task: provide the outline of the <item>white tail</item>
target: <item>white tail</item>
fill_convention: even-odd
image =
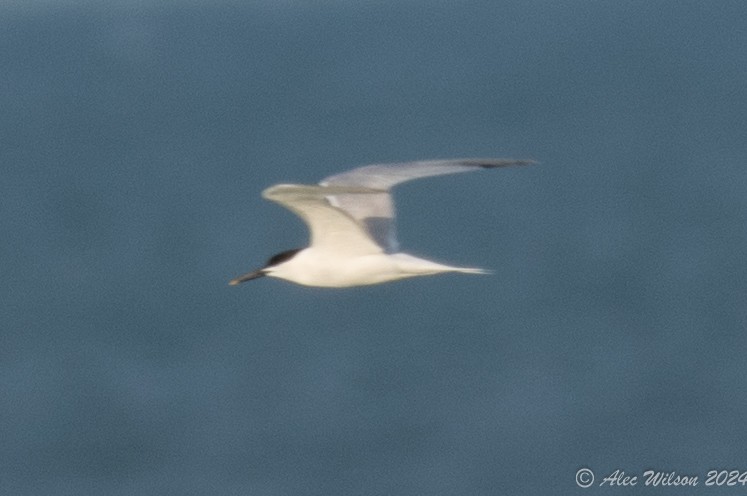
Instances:
[[[453,271],[461,273],[474,274],[488,275],[492,275],[493,271],[485,269],[477,268],[453,268]]]

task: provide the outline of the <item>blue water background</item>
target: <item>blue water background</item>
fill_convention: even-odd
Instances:
[[[0,495],[349,495],[654,494],[663,488],[577,488],[575,472],[589,466],[601,478],[617,469],[639,475],[647,468],[700,476],[702,486],[708,469],[747,469],[747,7],[743,1],[314,1],[31,1],[0,5]],[[311,183],[353,166],[376,162],[471,156],[533,158],[541,165],[417,181],[397,190],[399,237],[404,250],[443,261],[491,268],[493,276],[448,275],[346,290],[312,290],[268,278],[229,288],[228,279],[262,264],[271,254],[307,243],[305,227],[292,214],[260,198],[261,189],[279,182]],[[709,494],[738,494],[741,488],[710,488]]]

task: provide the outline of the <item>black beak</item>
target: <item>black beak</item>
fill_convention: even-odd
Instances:
[[[263,269],[253,271],[237,277],[231,280],[228,284],[233,286],[250,280],[255,279],[262,277],[266,275]]]

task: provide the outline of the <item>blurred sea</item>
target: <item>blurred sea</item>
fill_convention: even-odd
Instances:
[[[448,1],[72,1],[15,1],[0,3],[0,272],[0,495],[350,495],[645,494],[675,490],[737,495],[743,487],[704,487],[710,469],[747,470],[747,359],[747,5],[740,1]],[[346,290],[308,289],[268,278],[229,288],[228,279],[258,266],[277,251],[306,244],[306,228],[292,214],[260,198],[261,189],[279,182],[309,182],[366,163],[474,156],[532,158],[542,165],[408,183],[397,198],[402,249],[439,260],[494,269],[493,277],[449,275]],[[700,476],[700,489],[597,487],[602,478],[618,469],[639,477],[646,469]],[[574,479],[581,466],[595,471],[595,488],[580,489]]]

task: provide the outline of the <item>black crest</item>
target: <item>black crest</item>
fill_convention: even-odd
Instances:
[[[269,267],[277,265],[282,263],[294,257],[302,249],[292,249],[273,255],[267,262],[265,267]]]

